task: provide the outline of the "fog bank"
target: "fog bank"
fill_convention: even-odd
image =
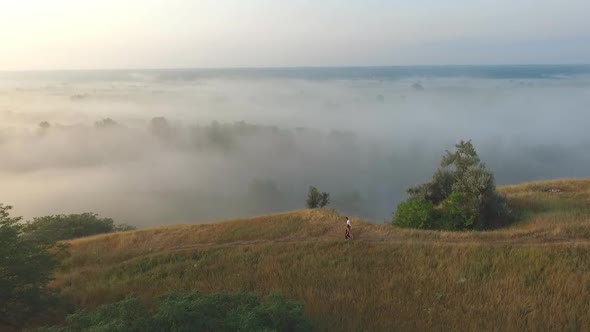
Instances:
[[[404,197],[407,186],[428,180],[443,153],[461,139],[471,139],[484,162],[495,172],[497,183],[502,184],[560,177],[582,177],[590,175],[590,137],[585,133],[589,122],[590,76],[580,75],[546,78],[494,78],[459,76],[406,76],[394,79],[330,77],[324,79],[266,76],[249,77],[214,75],[172,79],[153,72],[129,72],[97,75],[83,72],[75,75],[0,74],[0,202],[16,206],[14,212],[27,218],[50,214],[93,211],[121,222],[144,226],[223,219],[303,208],[308,185],[314,185],[331,193],[332,206],[345,213],[378,221],[389,220],[396,205]]]

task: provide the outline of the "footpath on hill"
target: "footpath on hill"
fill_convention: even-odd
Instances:
[[[386,243],[412,245],[439,245],[462,246],[548,246],[575,245],[590,245],[590,239],[547,238],[533,237],[485,237],[476,239],[472,238],[459,239],[455,238],[440,238],[436,239],[428,238],[423,239],[398,235],[393,236],[389,235],[382,236],[371,235],[349,240],[325,237],[316,238],[292,237],[268,240],[270,239],[242,240],[219,243],[217,242],[188,244],[171,247],[169,250],[178,251],[202,248],[217,248],[258,245],[263,244],[294,243],[340,242],[348,242],[352,244],[373,243]]]

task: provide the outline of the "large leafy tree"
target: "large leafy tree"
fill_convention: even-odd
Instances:
[[[410,200],[428,202],[437,207],[436,212],[428,221],[422,221],[418,224],[408,223],[408,218],[403,215],[409,213],[409,205],[400,205],[401,210],[394,218],[393,223],[399,226],[424,228],[457,229],[476,228],[480,229],[495,226],[500,222],[506,221],[508,214],[505,199],[497,193],[493,174],[481,161],[471,141],[461,141],[452,152],[447,150],[440,163],[440,167],[434,174],[431,181],[408,189]],[[427,206],[429,205],[415,203],[411,206]]]
[[[51,300],[47,285],[51,278],[52,273],[58,264],[58,255],[62,252],[61,248],[52,243],[31,240],[23,236],[23,226],[20,222],[21,217],[11,217],[9,213],[11,206],[0,204],[0,329],[10,327],[17,327],[44,309]]]

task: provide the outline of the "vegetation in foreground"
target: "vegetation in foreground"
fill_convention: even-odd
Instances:
[[[58,326],[40,329],[41,332],[82,332],[86,331],[101,332],[155,332],[168,331],[172,332],[189,331],[240,331],[249,332],[266,331],[270,332],[289,331],[312,331],[311,327],[303,315],[303,306],[287,300],[279,294],[274,294],[261,301],[258,297],[250,294],[237,294],[233,295],[223,293],[207,295],[196,292],[172,293],[161,296],[156,310],[150,310],[136,297],[131,297],[111,304],[107,304],[91,310],[80,311],[68,317],[64,326]]]
[[[100,218],[94,213],[49,216],[36,218],[32,222],[22,223],[20,217],[10,217],[10,211],[13,207],[0,204],[0,330],[21,330],[25,324],[35,324],[39,322],[51,322],[55,317],[59,317],[63,311],[69,310],[69,304],[55,294],[55,291],[47,287],[62,258],[66,255],[66,244],[57,242],[61,240],[86,236],[135,229],[126,225],[115,225],[113,220],[109,218]]]
[[[18,217],[11,217],[9,213],[12,207],[0,204],[0,328],[19,328],[23,321],[34,319],[48,308],[57,303],[51,291],[47,286],[55,269],[59,263],[59,257],[62,252],[63,247],[58,246],[54,243],[33,240],[24,236],[24,226]]]
[[[155,303],[162,294],[171,291],[198,291],[208,294],[219,292],[247,292],[264,296],[280,289],[287,298],[304,303],[306,316],[317,329],[324,331],[518,330],[590,330],[589,302],[590,286],[590,179],[540,182],[498,188],[511,208],[522,211],[520,223],[505,229],[481,232],[453,232],[405,229],[353,219],[354,241],[343,241],[344,219],[336,213],[325,209],[316,209],[217,223],[173,226],[104,235],[70,241],[70,255],[64,262],[64,269],[57,274],[52,286],[81,307],[90,309],[135,295],[147,303]]]

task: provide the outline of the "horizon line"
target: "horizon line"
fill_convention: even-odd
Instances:
[[[389,68],[420,67],[424,68],[433,67],[527,67],[525,66],[534,67],[567,66],[590,66],[590,63],[537,63],[521,64],[516,63],[512,64],[427,64],[405,65],[340,65],[313,65],[291,66],[249,66],[205,67],[140,67],[118,68],[103,68],[85,69],[81,68],[63,69],[24,69],[8,70],[0,69],[0,73],[15,73],[38,72],[78,72],[101,71],[166,71],[189,70],[274,70],[297,69],[318,69],[375,68]]]

